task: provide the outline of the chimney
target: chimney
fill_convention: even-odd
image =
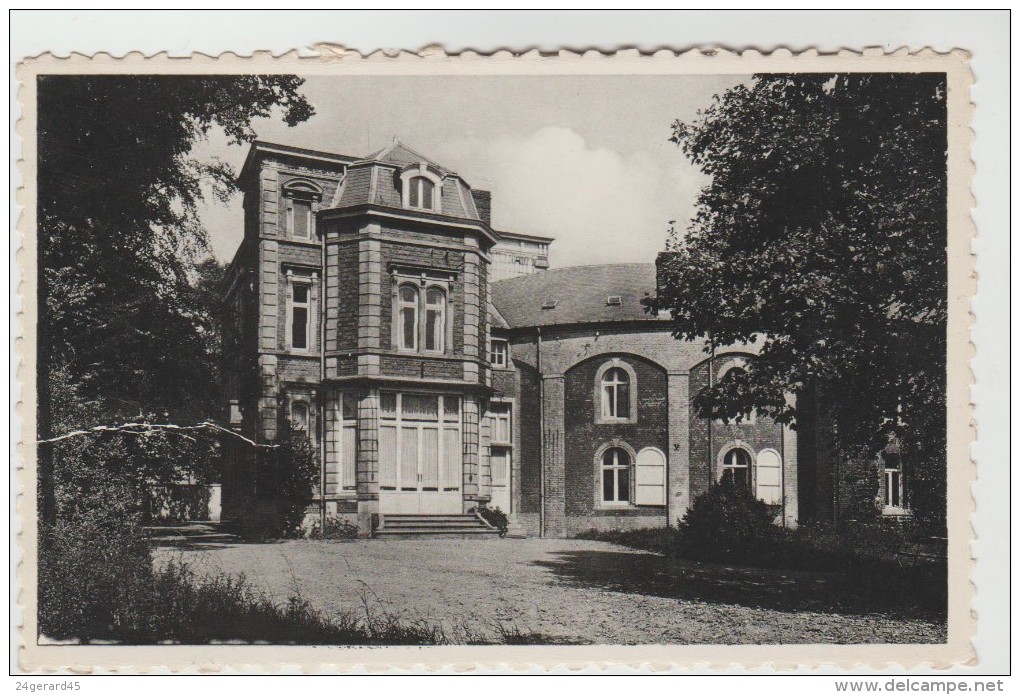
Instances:
[[[491,226],[491,192],[489,191],[472,189],[472,195],[481,220],[486,224]]]

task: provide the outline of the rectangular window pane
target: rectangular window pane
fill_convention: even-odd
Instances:
[[[303,307],[293,307],[292,330],[292,347],[300,349],[307,349],[307,309]]]
[[[630,468],[621,468],[616,470],[618,478],[618,501],[629,501],[630,473]]]
[[[389,419],[395,419],[397,407],[396,404],[396,394],[392,392],[380,392],[380,416]]]
[[[437,334],[439,312],[429,309],[426,313],[426,326],[425,349],[430,350],[438,350],[437,339]]]
[[[617,385],[617,392],[616,407],[614,415],[616,417],[626,418],[630,416],[630,392],[628,383],[622,383]]]
[[[416,333],[417,329],[416,322],[416,313],[414,309],[410,308],[402,308],[400,311],[402,323],[402,343],[401,347],[408,349],[416,349]]]
[[[506,342],[499,340],[493,340],[491,344],[490,357],[490,361],[493,366],[498,366],[502,367],[507,365],[508,350],[508,346]]]
[[[409,184],[409,207],[419,207],[419,187],[420,179],[412,179]]]
[[[459,490],[462,473],[462,459],[460,433],[456,428],[445,427],[443,431],[443,455],[441,485],[444,490]]]
[[[439,487],[439,427],[423,427],[421,431],[422,443],[422,463],[421,467],[422,483],[422,489],[429,491],[436,491]]]
[[[342,443],[341,452],[342,474],[342,481],[343,489],[348,490],[352,490],[356,488],[356,450],[357,430],[356,426],[348,424],[342,428]]]
[[[493,448],[490,459],[492,484],[496,486],[506,486],[509,475],[509,450],[500,448]]]
[[[422,207],[428,210],[433,209],[433,186],[430,182],[422,180],[423,193],[422,200]]]
[[[381,489],[395,489],[397,484],[397,461],[396,426],[381,426],[379,430],[380,435],[379,446],[379,476]]]
[[[449,422],[458,422],[460,415],[460,399],[455,396],[443,396],[443,420]]]
[[[294,235],[300,237],[306,238],[310,236],[311,204],[306,201],[295,200],[293,203]]]
[[[608,502],[615,501],[614,496],[614,472],[611,468],[607,470],[603,470],[603,500]]]
[[[612,386],[603,386],[603,417],[616,417],[616,410],[614,398],[614,390]]]
[[[358,413],[358,399],[355,393],[342,393],[342,419],[346,421],[356,421]]]
[[[308,304],[309,286],[304,284],[294,284],[293,288],[294,304]]]
[[[438,397],[433,395],[421,394],[405,394],[402,396],[401,417],[406,420],[438,421]]]
[[[402,427],[400,434],[400,490],[417,490],[418,484],[417,480],[418,470],[418,427]]]

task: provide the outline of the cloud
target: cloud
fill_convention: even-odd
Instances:
[[[677,220],[677,228],[683,228],[692,215],[696,194],[706,180],[673,149],[658,158],[642,151],[624,155],[610,149],[589,146],[581,135],[567,127],[545,127],[525,137],[508,136],[487,140],[473,138],[450,142],[434,159],[458,169],[473,186],[493,190],[493,224],[499,229],[555,237],[551,250],[551,265],[560,266],[622,262],[651,262],[663,248],[670,219]]]

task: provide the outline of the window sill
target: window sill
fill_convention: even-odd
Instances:
[[[889,517],[900,517],[911,516],[912,514],[911,510],[901,507],[883,507],[881,515]]]
[[[639,506],[627,504],[625,505],[613,506],[604,504],[604,505],[594,507],[593,514],[599,516],[659,516],[666,513],[666,506],[649,506],[643,505]]]
[[[637,418],[609,418],[601,417],[595,419],[595,425],[610,425],[633,424],[637,424]]]

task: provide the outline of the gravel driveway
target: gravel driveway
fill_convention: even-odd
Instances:
[[[179,554],[198,572],[243,574],[282,603],[296,591],[320,610],[383,613],[441,625],[449,637],[457,641],[493,640],[502,627],[533,633],[553,642],[629,644],[642,643],[862,643],[945,642],[945,624],[915,616],[886,616],[848,607],[830,578],[731,568],[672,560],[596,541],[537,539],[471,540],[438,539],[352,542],[296,541],[262,544],[234,544],[191,550],[159,550],[157,563]]]

